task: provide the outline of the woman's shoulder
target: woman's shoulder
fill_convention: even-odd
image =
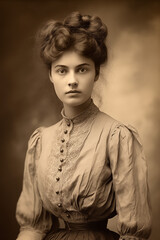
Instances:
[[[119,121],[115,119],[115,118],[108,114],[102,111],[99,111],[98,115],[97,116],[97,122],[98,122],[102,125],[106,127],[106,126],[110,128],[111,129],[117,126],[119,126],[123,124]]]
[[[35,145],[37,141],[38,141],[46,136],[52,135],[52,137],[61,124],[62,120],[61,120],[56,123],[49,126],[41,126],[35,129],[31,135],[29,139],[29,143],[30,147],[33,145]]]
[[[43,133],[41,134],[45,136],[48,135],[52,135],[53,137],[54,133],[55,135],[57,131],[60,127],[62,123],[62,118],[60,121],[56,122],[56,123],[49,126],[43,128]]]
[[[106,126],[108,126],[110,130],[110,136],[111,138],[115,137],[119,137],[123,138],[131,136],[135,136],[138,140],[139,139],[139,135],[137,129],[128,123],[124,123],[119,120],[116,119],[108,114],[104,112],[100,111],[99,115],[103,122],[106,128]]]

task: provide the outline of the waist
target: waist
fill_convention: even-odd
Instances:
[[[65,222],[65,228],[68,230],[73,231],[77,231],[78,229],[78,231],[93,230],[91,231],[96,230],[104,230],[106,229],[108,220],[101,220],[103,221],[89,222],[81,223],[77,223]]]

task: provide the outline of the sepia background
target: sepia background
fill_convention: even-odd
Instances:
[[[149,173],[148,177],[153,211],[153,228],[150,240],[160,240],[160,186],[160,100],[160,1],[143,1],[123,0],[119,1],[87,0],[77,0],[25,1],[0,1],[0,98],[1,108],[0,112],[1,130],[0,140],[1,158],[1,205],[0,221],[1,229],[1,239],[6,240],[15,239],[19,228],[15,218],[15,211],[16,205],[22,186],[23,170],[25,154],[29,137],[36,128],[43,125],[47,126],[57,122],[60,118],[60,111],[62,106],[56,96],[53,87],[49,80],[47,71],[39,58],[35,44],[35,36],[36,32],[43,22],[52,18],[61,20],[68,14],[73,11],[79,11],[84,14],[99,15],[107,25],[109,33],[107,42],[109,50],[109,61],[107,65],[102,68],[100,79],[96,84],[93,96],[94,100],[102,110],[109,114],[113,117],[125,123],[129,123],[138,129],[143,143],[148,165]],[[110,228],[116,229],[116,218],[109,223]]]

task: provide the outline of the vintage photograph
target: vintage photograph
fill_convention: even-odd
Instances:
[[[66,0],[35,1],[18,1],[0,1],[1,35],[1,95],[1,154],[2,158],[1,177],[1,237],[5,240],[152,240],[159,240],[160,192],[159,188],[160,176],[159,160],[160,150],[159,146],[160,138],[160,53],[160,1],[117,0],[81,1]]]

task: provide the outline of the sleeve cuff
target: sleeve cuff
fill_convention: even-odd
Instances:
[[[34,229],[21,229],[19,234],[16,240],[43,240],[46,234]]]

